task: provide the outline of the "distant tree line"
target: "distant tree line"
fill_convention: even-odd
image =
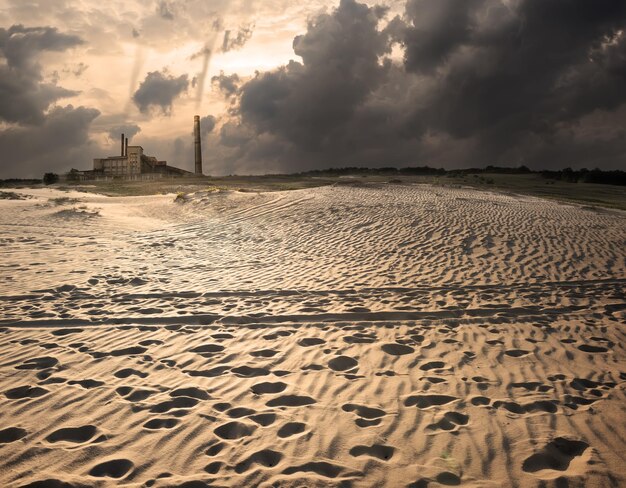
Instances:
[[[424,175],[458,177],[473,174],[538,174],[544,178],[574,183],[580,182],[626,186],[626,172],[618,170],[608,171],[597,169],[590,170],[586,169],[576,170],[569,168],[553,171],[549,170],[533,171],[526,166],[512,167],[502,167],[490,165],[483,168],[471,168],[447,170],[440,168],[432,168],[427,166],[398,168],[392,167],[373,168],[357,167],[332,168],[320,170],[312,170],[296,174],[303,176],[321,176],[330,177],[354,175],[382,175],[386,176],[417,175]]]
[[[0,179],[0,186],[5,187],[11,187],[19,185],[38,185],[42,183],[42,179],[27,179],[12,178],[8,179]]]
[[[545,178],[575,183],[579,182],[603,184],[626,186],[626,172],[618,170],[610,171],[604,171],[597,169],[589,170],[585,168],[578,170],[574,170],[570,168],[566,168],[558,171],[541,171],[541,175]]]
[[[560,170],[550,170],[534,171],[525,166],[513,167],[504,167],[489,165],[483,168],[473,168],[446,170],[442,168],[434,168],[427,166],[404,167],[400,168],[390,167],[375,168],[355,167],[332,168],[306,171],[282,176],[300,176],[333,177],[354,175],[365,176],[369,175],[388,176],[416,175],[457,177],[475,174],[537,174],[547,179],[575,183],[581,182],[586,183],[602,184],[626,186],[626,171],[617,170],[605,171],[598,169],[589,170],[585,168],[578,170],[567,168]],[[45,173],[43,180],[33,179],[0,179],[0,186],[10,186],[18,184],[25,185],[42,184],[53,184],[59,181],[59,175],[52,173]],[[65,177],[67,181],[77,181],[78,170],[71,170]]]

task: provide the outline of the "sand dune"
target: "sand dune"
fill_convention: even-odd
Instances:
[[[2,259],[0,266],[0,486],[133,486],[402,487],[449,486],[623,486],[626,482],[626,369],[624,347],[626,316],[626,213],[586,208],[521,196],[425,186],[384,185],[379,187],[331,187],[275,193],[199,192],[176,204],[173,195],[113,198],[39,190],[16,190],[34,198],[0,202]]]

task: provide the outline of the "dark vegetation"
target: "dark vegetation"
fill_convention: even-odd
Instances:
[[[442,168],[433,168],[426,166],[397,168],[393,167],[371,168],[355,167],[335,168],[297,173],[298,176],[328,176],[333,177],[352,175],[367,175],[371,176],[378,175],[395,176],[412,175],[460,177],[468,175],[495,174],[524,175],[536,174],[546,179],[574,183],[578,182],[626,186],[626,171],[615,170],[611,171],[603,171],[597,168],[592,170],[584,168],[580,170],[574,170],[570,168],[554,171],[545,170],[541,171],[532,171],[527,166],[511,167],[501,167],[489,165],[484,168],[473,168],[446,170]]]
[[[59,177],[57,174],[53,173],[45,173],[43,177],[43,184],[48,185],[56,183],[59,181]]]
[[[615,171],[602,171],[598,169],[591,170],[583,169],[575,171],[570,168],[558,171],[541,171],[542,177],[549,179],[574,183],[582,182],[587,183],[626,186],[626,172],[617,170]]]
[[[26,199],[26,196],[20,194],[15,192],[10,192],[0,191],[0,200],[22,200]]]

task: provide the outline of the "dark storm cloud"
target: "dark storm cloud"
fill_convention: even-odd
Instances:
[[[461,137],[473,135],[477,130],[503,124],[510,130],[521,129],[541,131],[547,130],[556,123],[588,112],[591,107],[582,107],[593,97],[592,108],[608,108],[614,104],[594,93],[602,84],[613,93],[617,80],[610,78],[604,69],[589,60],[589,51],[595,42],[624,25],[626,18],[626,3],[609,0],[596,2],[547,0],[540,2],[529,0],[520,2],[514,12],[509,12],[497,1],[464,2],[466,23],[453,21],[449,26],[449,39],[458,39],[457,43],[445,45],[445,56],[456,55],[448,62],[437,53],[435,67],[446,71],[436,77],[440,88],[431,101],[431,107],[426,111],[418,111],[418,118],[426,117],[430,123],[453,135]],[[407,46],[406,69],[418,72],[423,66],[409,55],[415,50],[420,51],[426,46],[437,45],[441,34],[436,25],[430,30],[421,25],[408,27],[405,42]],[[622,103],[623,95],[613,99],[616,104]],[[579,95],[588,101],[576,101]],[[409,5],[424,3],[413,0]]]
[[[50,110],[42,124],[30,127],[13,127],[0,132],[0,150],[3,155],[0,167],[0,178],[19,177],[32,177],[41,178],[44,172],[52,171],[57,172],[67,171],[72,168],[83,169],[90,166],[90,160],[98,150],[90,143],[88,131],[91,123],[99,114],[98,110],[81,107],[74,108],[70,105],[66,107],[56,107]],[[11,165],[19,160],[19,168]]]
[[[213,131],[216,125],[217,119],[211,115],[204,116],[206,117],[201,117],[200,122],[201,131],[202,135],[207,135]]]
[[[39,53],[43,51],[63,51],[82,43],[81,39],[75,36],[61,33],[56,29],[51,27],[35,27],[27,28],[21,25],[15,25],[7,29],[0,28],[0,52],[5,61],[0,67],[0,119],[8,122],[32,124],[38,124],[44,121],[44,112],[52,103],[62,98],[77,95],[75,91],[67,90],[52,83],[44,83],[38,58]]]
[[[220,75],[213,76],[211,79],[212,84],[216,85],[223,94],[227,98],[231,96],[236,93],[239,87],[241,81],[239,77],[236,73],[229,75],[225,75],[224,72],[220,72]]]
[[[77,36],[60,33],[56,28],[50,27],[32,27],[28,28],[21,25],[14,25],[7,29],[0,28],[0,48],[3,55],[6,59],[8,66],[15,69],[34,71],[36,73],[40,72],[35,60],[36,55],[42,51],[64,51],[82,43],[82,40]]]
[[[438,0],[434,2],[429,0],[408,0],[406,6],[406,17],[411,26],[405,30],[403,40],[406,47],[405,56],[405,65],[408,70],[428,72],[440,65],[454,49],[468,38],[472,28],[469,15],[472,5],[477,2],[473,0]]]
[[[62,52],[84,43],[79,37],[62,33],[51,27],[25,27],[21,25],[15,25],[7,29],[0,29],[0,52],[5,61],[0,67],[0,119],[10,124],[0,132],[0,152],[2,156],[0,167],[0,177],[40,177],[44,172],[69,170],[73,166],[82,167],[88,159],[92,146],[88,134],[91,123],[101,113],[96,109],[69,106],[64,107],[50,106],[61,98],[73,96],[76,92],[43,81],[42,70],[39,60],[40,54],[45,51]],[[80,63],[70,70],[76,77],[81,75],[87,65]]]
[[[122,124],[111,127],[108,133],[110,138],[117,141],[121,134],[123,134],[130,140],[141,131],[140,125],[132,124]]]
[[[225,53],[234,50],[242,48],[252,36],[254,25],[241,26],[235,35],[231,30],[225,30],[221,50]]]
[[[626,77],[626,34],[621,30],[610,36],[607,35],[596,47],[595,45],[591,52],[591,59],[604,67],[609,73]]]
[[[232,160],[251,162],[259,157],[284,170],[347,164],[390,165],[437,163],[450,167],[493,164],[516,164],[521,161],[533,167],[578,165],[620,167],[618,140],[586,126],[586,131],[574,130],[586,116],[597,111],[616,112],[626,101],[624,78],[626,71],[626,2],[571,0],[520,0],[513,2],[498,0],[407,0],[404,17],[384,21],[385,8],[368,7],[353,0],[342,0],[336,10],[312,18],[304,34],[293,39],[294,53],[302,58],[273,71],[260,73],[237,89],[236,119],[221,126],[222,144],[233,149]],[[405,50],[404,62],[400,67],[386,60],[395,42]],[[596,152],[569,150],[576,147],[593,148]],[[555,157],[563,147],[564,158]],[[216,78],[221,87],[225,78]]]
[[[164,71],[163,72],[155,71],[149,72],[133,96],[133,100],[141,112],[145,113],[149,112],[152,107],[159,107],[164,114],[169,114],[174,100],[188,89],[189,83],[187,74],[175,77]]]
[[[385,78],[388,67],[379,63],[379,57],[388,52],[390,46],[385,35],[376,30],[379,19],[371,8],[350,0],[343,0],[338,8],[332,15],[322,14],[309,24],[307,34],[296,37],[293,42],[294,52],[303,58],[303,63],[292,62],[278,70],[258,75],[242,87],[240,110],[243,121],[254,126],[259,133],[267,132],[279,134],[295,145],[305,150],[317,150],[334,142],[333,136],[351,122],[356,110]]]

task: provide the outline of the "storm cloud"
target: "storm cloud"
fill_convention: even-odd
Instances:
[[[81,44],[82,40],[76,36],[60,33],[57,29],[50,27],[35,27],[27,28],[21,25],[14,25],[7,29],[0,28],[0,52],[6,63],[0,66],[0,119],[7,122],[25,124],[42,124],[45,118],[44,112],[54,102],[60,99],[77,95],[76,91],[68,90],[54,84],[43,82],[42,69],[37,58],[42,51],[63,51]]]
[[[595,166],[618,168],[623,164],[626,145],[610,127],[624,125],[624,111],[618,110],[626,101],[624,86],[626,67],[626,3],[609,0],[587,1],[521,0],[512,3],[499,0],[437,1],[407,0],[403,17],[384,19],[385,9],[361,4],[353,0],[342,0],[336,9],[311,19],[306,32],[293,40],[294,53],[303,59],[257,75],[240,87],[235,119],[222,127],[222,145],[233,148],[232,160],[258,164],[258,158],[264,158],[273,169],[292,170],[355,164],[375,166],[420,164],[435,164],[449,167],[526,164],[532,167]],[[604,111],[607,131],[593,130],[591,114]],[[404,51],[400,64],[389,59],[394,44]]]
[[[116,142],[122,133],[130,140],[141,131],[140,125],[132,124],[124,124],[120,125],[117,125],[111,128],[108,133],[110,138]]]
[[[100,113],[97,109],[69,106],[63,107],[56,107],[50,110],[41,124],[31,127],[13,127],[0,132],[0,150],[3,156],[3,161],[15,163],[19,162],[19,176],[41,178],[44,172],[52,170],[56,172],[68,171],[72,168],[83,169],[85,162],[94,157],[97,147],[89,140],[89,126]],[[16,173],[15,168],[4,164],[0,168],[0,177],[14,177]]]
[[[89,135],[90,125],[100,112],[92,108],[68,106],[64,107],[54,105],[59,99],[76,96],[78,92],[44,81],[40,59],[43,52],[63,52],[82,44],[82,39],[74,35],[65,34],[52,27],[25,27],[21,25],[14,25],[7,29],[0,29],[0,52],[5,62],[0,67],[0,119],[7,124],[0,134],[0,151],[3,163],[0,167],[0,177],[22,176],[27,177],[41,177],[44,171],[66,169],[82,164],[85,154],[89,154],[91,143]]]
[[[534,169],[573,167],[624,169],[626,150],[626,1],[598,0],[386,0],[383,7],[374,0],[339,0],[243,2],[188,0],[127,1],[124,10],[101,9],[95,0],[76,2],[60,0],[47,10],[42,2],[9,2],[5,10],[5,27],[0,29],[0,120],[3,145],[46,139],[56,167],[25,155],[24,164],[13,148],[0,148],[17,159],[0,167],[3,176],[41,176],[42,170],[63,171],[79,152],[83,157],[72,165],[89,169],[91,156],[117,152],[117,136],[110,138],[110,131],[141,126],[141,143],[157,156],[193,168],[189,133],[193,114],[213,114],[216,118],[203,120],[203,129],[213,128],[204,142],[206,164],[213,174],[283,172],[338,166],[388,166],[429,165],[449,168],[491,165],[528,166]],[[82,121],[88,127],[76,131],[70,121]],[[65,143],[80,135],[74,152]],[[204,77],[211,78],[211,87],[205,91]],[[186,94],[194,77],[194,94]],[[57,138],[45,137],[59,127]]]
[[[163,114],[170,114],[174,100],[187,90],[189,83],[188,77],[185,73],[177,78],[165,71],[154,71],[148,73],[133,96],[133,101],[142,113],[148,113],[153,108],[159,108]]]
[[[204,117],[201,117],[200,121],[201,133],[203,135],[207,135],[213,131],[216,125],[217,121],[216,117],[212,115],[208,115]]]
[[[240,77],[235,73],[228,75],[224,74],[224,72],[221,72],[220,75],[213,76],[211,80],[212,83],[217,86],[219,90],[223,93],[226,98],[228,98],[237,92],[241,83]]]

